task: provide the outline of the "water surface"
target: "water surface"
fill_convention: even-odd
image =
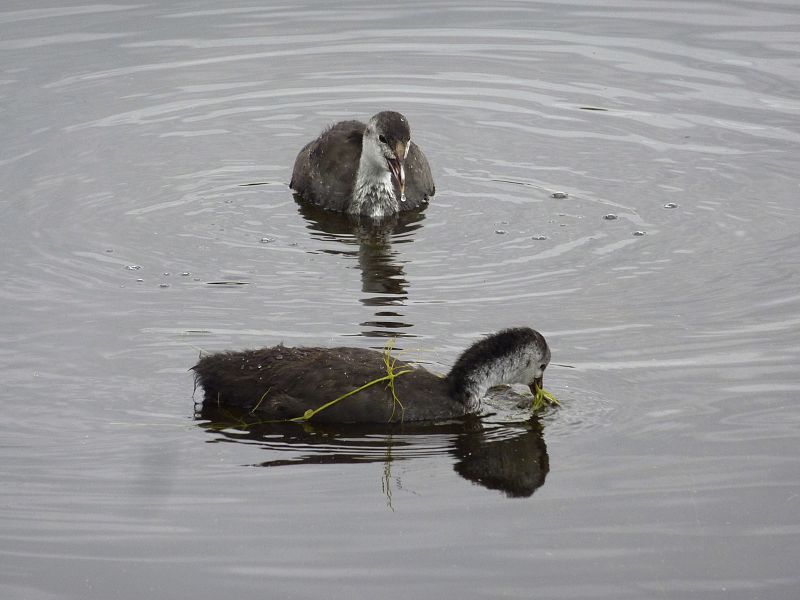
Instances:
[[[4,381],[0,427],[0,595],[5,598],[277,597],[602,598],[794,598],[798,584],[796,552],[800,538],[798,365],[800,236],[797,176],[800,106],[799,11],[793,2],[506,2],[492,3],[254,5],[168,2],[159,4],[7,5],[0,13],[0,104],[4,133],[0,161],[0,366]],[[444,372],[470,340],[506,326],[525,324],[545,333],[554,357],[545,382],[563,406],[528,424],[496,419],[454,427],[401,430],[244,429],[195,413],[190,367],[200,352],[279,343],[380,347],[393,336],[401,352]],[[297,150],[329,123],[390,108],[406,114],[433,167],[438,193],[425,211],[376,232],[298,206],[286,186]]]

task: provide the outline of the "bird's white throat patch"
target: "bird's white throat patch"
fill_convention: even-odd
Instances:
[[[378,218],[397,213],[399,208],[391,173],[388,169],[376,167],[373,162],[362,160],[359,166],[352,198],[348,212]]]

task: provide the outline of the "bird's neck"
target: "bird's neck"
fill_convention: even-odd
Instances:
[[[382,156],[378,161],[366,151],[362,151],[356,178],[353,194],[348,212],[378,218],[398,213],[399,208],[394,183],[390,172],[382,163]]]
[[[448,376],[451,395],[465,405],[467,412],[473,412],[477,410],[483,397],[490,388],[506,383],[524,383],[524,378],[521,374],[522,367],[515,359],[505,358],[507,359],[456,365]]]

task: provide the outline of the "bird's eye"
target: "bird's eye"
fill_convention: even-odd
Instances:
[[[387,142],[387,140],[385,136],[383,135],[379,135],[379,141],[382,143],[386,144]]]

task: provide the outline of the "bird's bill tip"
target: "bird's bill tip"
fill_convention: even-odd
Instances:
[[[387,158],[387,163],[394,178],[398,185],[400,192],[401,199],[404,198],[405,180],[405,173],[402,153],[392,158]]]

